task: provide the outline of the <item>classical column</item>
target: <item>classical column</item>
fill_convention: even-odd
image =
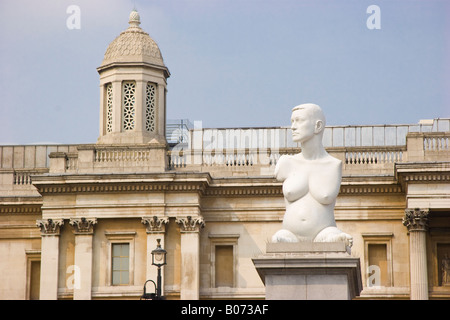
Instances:
[[[410,285],[411,289],[410,298],[412,300],[428,300],[428,283],[427,262],[426,239],[426,233],[428,229],[428,219],[429,209],[420,209],[416,208],[414,209],[406,209],[404,218],[403,219],[403,223],[408,229],[410,236]]]
[[[168,217],[162,217],[155,216],[151,217],[142,217],[141,222],[146,225],[147,239],[147,256],[146,279],[151,280],[157,282],[157,267],[152,265],[152,256],[151,252],[156,248],[157,244],[157,239],[161,239],[161,243],[163,248],[165,248],[165,226],[169,221]],[[161,294],[164,295],[164,272],[162,272],[161,279]],[[149,286],[149,291],[147,292],[152,292],[153,288]]]
[[[199,236],[200,228],[204,227],[204,221],[202,217],[194,217],[189,216],[182,218],[177,218],[176,223],[180,225],[181,239],[181,279],[180,296],[181,300],[199,300],[200,275],[200,247]]]
[[[75,271],[75,277],[78,277],[75,282],[73,296],[74,300],[91,300],[92,282],[92,253],[93,227],[97,222],[96,218],[71,218],[69,224],[73,226],[75,237],[75,253],[74,257]]]
[[[60,228],[65,223],[63,219],[54,220],[52,219],[46,219],[44,220],[37,220],[37,226],[40,227],[42,240],[41,245],[41,264],[40,287],[40,300],[57,300],[58,283],[59,251],[59,242]]]

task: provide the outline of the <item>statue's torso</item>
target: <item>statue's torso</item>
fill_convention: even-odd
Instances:
[[[339,189],[341,180],[341,162],[330,156],[317,160],[305,160],[299,155],[294,156],[284,156],[277,165],[276,175],[278,180],[283,181],[283,194],[285,198],[286,207],[286,211],[283,223],[283,228],[290,230],[294,233],[308,238],[312,238],[325,227],[335,226],[334,213],[334,206]]]

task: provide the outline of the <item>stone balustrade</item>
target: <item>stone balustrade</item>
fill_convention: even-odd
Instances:
[[[174,145],[168,151],[163,145],[132,145],[128,146],[80,145],[10,145],[0,146],[0,184],[5,185],[13,185],[17,186],[32,184],[32,175],[46,173],[67,173],[117,170],[127,172],[132,171],[185,170],[207,170],[219,174],[225,170],[229,173],[235,171],[259,173],[263,171],[269,175],[281,155],[299,153],[301,148],[292,140],[289,128],[285,127],[269,128],[193,129],[183,132],[183,143]],[[449,119],[436,119],[433,125],[339,126],[327,127],[324,136],[324,145],[329,153],[343,162],[344,175],[371,173],[393,175],[395,163],[410,161],[434,161],[445,160],[450,157],[450,140]],[[165,164],[165,167],[155,166],[157,162]]]

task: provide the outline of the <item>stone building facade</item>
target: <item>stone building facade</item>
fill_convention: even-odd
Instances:
[[[162,291],[166,299],[264,299],[265,289],[251,259],[264,252],[267,242],[280,227],[285,208],[281,185],[272,175],[279,155],[297,153],[301,149],[291,139],[289,128],[252,128],[204,129],[197,123],[191,128],[168,126],[166,118],[166,102],[167,80],[170,75],[157,44],[140,27],[139,14],[134,10],[130,16],[130,26],[111,43],[98,70],[100,77],[100,133],[97,143],[77,145],[30,145],[0,146],[0,299],[140,299],[146,279],[156,280],[156,268],[152,265],[151,254],[159,238],[167,254],[167,265],[163,267]],[[413,125],[351,126],[326,127],[324,144],[331,155],[343,161],[343,179],[335,211],[338,227],[354,237],[352,255],[360,258],[364,288],[359,299],[450,299],[450,119],[436,119]]]

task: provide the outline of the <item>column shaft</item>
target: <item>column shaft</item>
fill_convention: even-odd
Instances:
[[[184,218],[177,218],[176,222],[180,225],[181,239],[181,274],[180,297],[183,300],[199,300],[200,278],[200,229],[204,227],[204,222],[203,218],[198,216],[194,217],[188,216]]]
[[[40,287],[40,300],[56,300],[58,296],[59,258],[59,241],[60,229],[64,224],[64,219],[44,219],[42,220],[37,220],[36,225],[40,228],[41,234],[41,264]]]
[[[41,264],[40,287],[40,300],[57,300],[58,285],[58,281],[59,253],[59,235],[48,235],[46,236],[42,236],[41,251]]]
[[[199,232],[186,232],[181,234],[181,279],[180,296],[181,300],[199,300],[200,275],[200,263],[199,254],[200,256],[199,236]]]
[[[88,234],[84,235],[78,233],[75,237],[75,258],[74,263],[78,270],[79,282],[76,282],[80,285],[74,285],[74,289],[73,300],[91,300],[92,276],[92,234]]]
[[[427,268],[426,245],[426,233],[422,231],[410,231],[410,252],[411,288],[411,293],[410,300],[428,300],[428,281]]]
[[[93,242],[94,225],[98,222],[96,218],[72,218],[68,223],[73,226],[75,237],[75,249],[74,260],[76,273],[74,277],[78,277],[75,282],[73,297],[74,300],[91,300],[92,284]]]

